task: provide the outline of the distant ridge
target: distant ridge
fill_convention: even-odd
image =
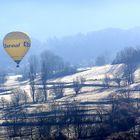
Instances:
[[[136,47],[140,47],[140,27],[136,27],[128,30],[124,30],[117,28],[109,28],[97,31],[92,32],[88,32],[87,34],[78,33],[78,34],[72,36],[68,36],[61,38],[56,38],[56,37],[48,39],[45,43],[41,43],[39,40],[32,38],[32,46],[30,51],[26,58],[24,59],[22,63],[27,63],[26,61],[29,55],[34,54],[35,54],[39,55],[43,50],[48,49],[59,55],[65,59],[67,61],[76,64],[87,64],[89,63],[94,64],[94,61],[96,57],[100,55],[104,55],[111,59],[113,58],[118,51],[125,47],[131,47],[129,46]],[[6,67],[14,64],[3,50],[2,42],[1,40],[0,55],[0,66],[4,66]]]

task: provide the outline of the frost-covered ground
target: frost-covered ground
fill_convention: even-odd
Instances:
[[[124,65],[120,64],[121,65],[108,65],[97,67],[93,67],[89,69],[82,72],[79,72],[75,74],[63,77],[64,78],[59,78],[53,81],[69,82],[72,82],[76,77],[80,77],[81,76],[87,80],[85,81],[89,81],[87,82],[94,80],[100,80],[104,78],[106,74],[111,78],[112,78],[117,75],[120,76],[122,76],[123,72]]]
[[[106,76],[110,77],[112,79],[116,77],[122,77],[122,76],[124,69],[124,65],[122,64],[118,64],[120,65],[107,65],[98,67],[94,67],[86,69],[81,72],[78,72],[72,75],[67,76],[55,79],[50,80],[49,82],[61,82],[72,83],[77,77],[81,77],[85,78],[86,81],[85,84],[103,84],[103,80],[105,77]],[[58,99],[59,101],[64,100],[77,100],[83,102],[91,101],[100,100],[107,98],[110,94],[115,92],[115,91],[119,89],[116,87],[110,87],[109,89],[101,87],[98,87],[91,86],[87,87],[83,87],[80,94],[79,94],[75,96],[74,93],[73,89],[65,89],[64,97],[60,99]],[[7,77],[7,81],[5,82],[4,87],[6,89],[10,91],[2,92],[0,93],[0,97],[4,97],[9,100],[12,93],[12,90],[18,89],[19,88],[26,91],[29,95],[30,97],[30,88],[29,83],[28,81],[20,82],[17,80],[22,76],[18,75],[14,75],[16,76],[9,76]],[[126,88],[134,89],[137,87],[139,87],[139,79],[140,71],[138,68],[135,73],[135,79],[136,83]],[[139,96],[138,92],[134,92],[133,94],[135,97]],[[52,95],[50,93],[49,96],[51,100]],[[110,84],[115,85],[117,84],[112,82],[112,83]]]
[[[63,101],[67,101],[71,102],[73,101],[77,101],[81,103],[81,105],[87,106],[88,108],[91,112],[89,113],[95,113],[95,110],[100,106],[104,107],[108,109],[109,109],[110,105],[106,102],[108,97],[112,93],[118,93],[118,90],[125,89],[132,89],[131,94],[133,98],[140,98],[140,92],[139,94],[140,84],[140,69],[137,69],[134,74],[135,78],[135,83],[129,86],[124,86],[120,88],[118,88],[116,83],[112,81],[111,83],[110,81],[110,85],[114,85],[112,87],[106,88],[103,86],[94,86],[94,84],[104,85],[103,84],[103,80],[107,75],[111,79],[115,78],[116,76],[121,78],[123,74],[124,70],[124,65],[120,64],[121,65],[107,65],[98,67],[94,67],[86,69],[81,71],[81,69],[76,73],[72,75],[70,75],[63,77],[49,80],[48,82],[53,83],[63,82],[72,84],[73,80],[74,80],[78,77],[82,77],[86,80],[85,84],[93,84],[93,86],[84,86],[81,91],[78,95],[75,95],[74,90],[71,88],[65,88],[64,92],[64,96],[62,98],[55,100],[51,100],[53,99],[52,92],[48,92],[49,102],[43,103],[45,102],[33,104],[31,102],[27,105],[28,113],[33,113],[40,110],[38,108],[43,106],[43,109],[45,109],[45,111],[49,111],[51,107],[51,102],[60,101],[55,103],[63,103]],[[21,75],[14,75],[6,77],[8,78],[4,85],[0,87],[0,100],[3,96],[6,100],[11,100],[11,97],[14,91],[18,89],[24,90],[29,96],[31,101],[30,89],[29,80],[20,82]],[[4,122],[4,120],[0,118],[0,123]],[[2,112],[0,112],[0,117],[2,114]],[[122,83],[122,85],[126,85],[124,84]],[[37,81],[39,80],[38,78]]]

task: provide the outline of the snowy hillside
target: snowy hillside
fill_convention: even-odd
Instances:
[[[117,75],[118,76],[122,76],[123,72],[124,65],[122,64],[118,65],[108,65],[97,67],[93,67],[88,70],[81,72],[68,76],[62,77],[64,78],[57,79],[54,81],[68,82],[72,82],[76,77],[80,77],[81,76],[86,79],[87,83],[88,82],[91,80],[100,80],[104,78],[106,74],[111,78],[112,78]]]
[[[57,83],[59,82],[64,83],[68,85],[72,85],[74,80],[78,77],[84,77],[86,81],[79,94],[76,95],[73,88],[69,87],[64,88],[64,92],[63,97],[56,99],[54,99],[54,95],[51,90],[51,89],[48,90],[48,102],[39,102],[34,104],[33,105],[31,96],[30,89],[29,81],[24,81],[20,82],[21,75],[9,76],[8,75],[7,80],[4,85],[0,87],[1,92],[0,93],[0,100],[1,102],[3,98],[9,101],[13,98],[14,91],[17,90],[21,89],[21,90],[26,92],[29,96],[28,105],[28,113],[32,113],[37,110],[38,107],[43,106],[47,109],[48,111],[50,106],[49,103],[56,101],[60,101],[58,102],[63,103],[63,101],[67,101],[71,102],[73,101],[77,101],[81,103],[88,104],[92,110],[97,108],[99,103],[103,103],[104,107],[109,108],[109,104],[107,104],[108,99],[107,98],[113,93],[117,93],[122,90],[126,89],[127,91],[128,89],[132,90],[131,94],[133,98],[135,98],[139,97],[139,89],[140,85],[139,81],[140,81],[139,75],[140,73],[140,69],[137,69],[134,74],[135,76],[135,83],[130,85],[131,86],[125,86],[125,84],[120,87],[116,84],[113,80],[116,76],[121,78],[124,71],[124,67],[123,63],[118,65],[108,65],[97,67],[92,67],[89,69],[85,69],[85,71],[75,73],[75,74],[67,76],[61,78],[53,79],[49,80],[48,83]],[[112,79],[109,84],[110,84],[110,88],[104,87],[104,79],[107,74],[111,80]],[[36,85],[36,89],[40,88],[43,85]],[[48,85],[50,89],[52,85]],[[17,93],[20,94],[20,93],[21,92]]]
[[[71,83],[72,85],[73,79],[74,81],[77,77],[81,77],[85,79],[85,84],[103,84],[103,79],[104,79],[106,75],[111,79],[115,78],[117,75],[117,77],[121,77],[123,73],[124,67],[123,63],[118,65],[108,65],[97,67],[93,67],[87,70],[80,72],[78,72],[72,75],[67,76],[60,78],[49,80],[49,82],[52,82]],[[65,90],[64,97],[58,100],[71,100],[75,99],[81,101],[85,101],[100,100],[105,98],[109,96],[111,93],[117,91],[115,90],[119,90],[115,87],[111,87],[108,89],[105,88],[101,86],[96,86],[92,85],[94,86],[87,86],[83,87],[80,94],[76,96],[74,94],[74,90],[71,88],[65,88]],[[8,90],[10,91],[6,91],[6,93],[1,92],[0,97],[5,97],[6,99],[10,99],[10,96],[12,92],[12,90],[18,89],[19,88],[26,91],[29,95],[30,97],[30,88],[29,83],[28,81],[20,82],[19,83],[18,78],[20,78],[20,75],[15,75],[17,76],[10,76],[8,77],[6,82],[4,85],[4,89]],[[139,78],[139,68],[135,73],[135,78],[137,82]],[[139,83],[138,82],[130,86],[130,88],[134,88],[134,87],[138,86]],[[49,99],[52,99],[52,96],[50,90],[48,93]],[[111,85],[115,85],[115,83],[111,82]]]

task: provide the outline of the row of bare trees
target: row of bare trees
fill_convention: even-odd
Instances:
[[[136,100],[131,97],[130,91],[126,91],[123,93],[118,93],[112,94],[108,97],[108,101],[101,105],[99,105],[97,101],[98,106],[95,106],[95,102],[88,104],[83,104],[75,100],[71,101],[65,101],[61,102],[53,101],[48,103],[48,107],[41,105],[31,111],[25,106],[26,98],[23,92],[21,97],[20,93],[23,91],[15,91],[13,94],[12,100],[6,104],[4,110],[2,110],[3,114],[3,118],[5,121],[2,125],[5,129],[7,138],[15,139],[19,138],[20,139],[37,139],[41,140],[48,139],[82,139],[105,140],[113,140],[119,138],[122,140],[125,140],[126,136],[132,140],[136,140],[139,138],[140,134],[139,115],[140,117],[140,103],[138,99]],[[106,107],[108,102],[110,107]]]
[[[46,102],[48,98],[47,95],[48,95],[47,91],[48,91],[47,87],[47,83],[50,78],[52,78],[62,76],[66,74],[70,74],[75,72],[76,70],[68,64],[63,61],[63,59],[49,51],[46,51],[42,53],[40,57],[35,56],[31,56],[29,59],[29,67],[27,72],[23,71],[23,80],[28,79],[29,79],[31,92],[31,95],[33,103],[35,103],[37,101],[36,97],[38,96],[38,91],[37,85],[42,85],[42,90],[40,91],[39,92],[42,92],[44,97],[43,98],[44,101]],[[60,85],[59,86],[60,88]]]

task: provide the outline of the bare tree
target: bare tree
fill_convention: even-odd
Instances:
[[[55,95],[55,97],[56,99],[61,98],[63,97],[64,91],[64,84],[62,83],[57,83],[59,84],[54,84],[52,87],[52,91]]]
[[[75,92],[76,95],[79,94],[83,86],[83,85],[85,82],[86,81],[85,78],[81,77],[76,77],[75,81],[74,79],[73,82],[73,88]]]
[[[105,76],[103,80],[103,83],[105,87],[109,88],[110,77],[109,79],[109,77],[106,73]]]
[[[35,103],[35,81],[37,73],[37,60],[36,56],[31,56],[29,59],[29,69],[30,67],[29,72],[30,87],[31,91],[30,89],[31,92],[31,95],[33,103]]]
[[[41,56],[41,79],[43,87],[44,100],[47,101],[47,81],[52,75],[55,71],[56,64],[55,59],[56,58],[54,54],[48,51],[46,51],[42,53]]]
[[[24,102],[25,106],[27,104],[29,100],[29,96],[27,92],[26,91],[22,91],[22,98]]]
[[[47,84],[46,86],[47,82],[46,84],[48,77],[47,78],[48,74],[48,68],[47,67],[45,58],[42,58],[41,69],[41,77],[43,88],[44,100],[47,101]]]
[[[11,105],[14,106],[18,106],[24,104],[26,104],[28,100],[29,97],[28,96],[26,92],[20,89],[17,89],[13,91],[11,97]]]
[[[126,80],[128,85],[135,83],[134,82],[134,76],[133,72],[135,71],[135,67],[137,67],[132,65],[134,64],[128,64],[125,66],[123,78]]]
[[[43,87],[44,100],[47,101],[47,81],[51,72],[52,72],[51,69],[51,57],[50,56],[51,54],[48,55],[48,52],[45,52],[41,54],[41,79]]]
[[[44,100],[46,101],[47,99],[47,82],[49,78],[52,78],[64,75],[67,73],[71,73],[72,72],[72,68],[68,65],[65,63],[64,62],[62,58],[49,51],[44,51],[41,55],[41,79],[43,87]]]
[[[108,120],[111,127],[116,131],[124,131],[128,130],[134,126],[136,125],[137,112],[137,108],[136,107],[133,103],[132,101],[131,103],[130,91],[127,91],[121,94],[113,94],[110,96],[111,106],[111,110],[109,110],[109,117],[108,115],[109,119],[110,120]]]
[[[122,78],[117,75],[112,75],[114,76],[114,80],[117,84],[119,88],[121,85]]]
[[[44,98],[43,89],[41,88],[37,88],[36,90],[35,99],[36,97],[36,102],[43,102]]]

